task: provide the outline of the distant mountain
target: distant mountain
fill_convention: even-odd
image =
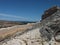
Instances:
[[[38,21],[15,21],[15,22],[26,23],[24,24],[31,23],[36,23]]]
[[[29,23],[37,23],[33,21],[10,21],[4,20],[0,20],[0,28],[10,27],[16,25],[23,25]]]

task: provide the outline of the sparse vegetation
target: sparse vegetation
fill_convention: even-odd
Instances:
[[[3,41],[5,39],[9,38],[9,37],[14,35],[18,32],[21,31],[19,32],[24,31],[30,28],[27,27],[29,26],[29,27],[33,25],[25,25],[26,26],[17,28],[17,25],[15,28],[7,30],[7,29],[3,31],[1,29],[0,33],[1,31],[0,36],[0,41]]]

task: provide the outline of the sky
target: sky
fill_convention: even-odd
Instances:
[[[40,21],[41,19],[42,14],[43,16],[44,11],[51,7],[56,5],[59,6],[60,6],[60,0],[0,0],[0,20],[4,20],[17,21]]]

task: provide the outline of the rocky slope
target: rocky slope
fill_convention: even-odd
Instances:
[[[24,33],[24,34],[16,36],[17,37],[12,38],[7,41],[7,40],[2,44],[0,45],[42,45],[41,40],[39,29],[39,28],[35,29],[34,29]]]

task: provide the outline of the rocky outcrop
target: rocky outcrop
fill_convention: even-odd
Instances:
[[[44,14],[42,16],[42,20],[52,15],[53,14],[58,10],[57,6],[53,6],[55,7],[50,8],[44,12]]]
[[[41,27],[40,32],[44,40],[47,42],[51,42],[51,43],[48,44],[51,44],[53,42],[50,41],[54,40],[52,41],[59,42],[60,42],[60,8],[56,7],[51,7],[53,8],[48,9],[44,14],[42,18],[41,25],[42,29]],[[53,38],[54,39],[52,39],[52,38]]]

